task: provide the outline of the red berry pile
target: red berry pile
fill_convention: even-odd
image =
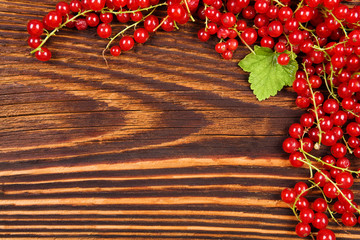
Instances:
[[[116,56],[133,48],[135,43],[142,44],[158,30],[169,32],[173,31],[189,21],[201,21],[205,26],[198,31],[199,41],[208,41],[213,34],[219,40],[214,49],[225,59],[231,59],[240,42],[246,46],[255,54],[251,47],[257,41],[262,48],[270,48],[276,53],[275,64],[279,66],[285,66],[296,59],[302,68],[297,71],[293,84],[293,89],[298,95],[295,102],[298,107],[307,110],[296,123],[292,124],[289,129],[289,137],[283,143],[283,150],[290,154],[289,160],[291,165],[297,168],[307,166],[310,171],[309,183],[299,182],[294,187],[282,190],[281,199],[289,204],[299,222],[295,228],[296,234],[300,237],[309,237],[319,240],[335,240],[335,233],[327,228],[329,222],[333,221],[346,226],[353,226],[360,222],[360,210],[354,200],[355,196],[351,188],[360,171],[351,169],[351,161],[360,157],[360,6],[343,4],[338,0],[304,0],[300,1],[282,0],[226,0],[166,0],[73,0],[69,3],[59,1],[54,11],[50,11],[42,20],[30,20],[27,26],[29,36],[28,43],[37,59],[47,62],[51,57],[51,53],[44,45],[50,37],[63,27],[85,30],[89,27],[96,27],[98,37],[110,39],[104,51],[110,50],[111,55]],[[115,20],[126,25],[121,31],[113,35],[111,23]],[[310,192],[321,194],[310,203]],[[155,14],[158,8],[160,17]]]
[[[298,123],[292,124],[289,129],[289,137],[283,143],[283,150],[290,154],[289,161],[292,166],[298,168],[305,166],[310,169],[310,178],[308,183],[299,182],[292,188],[287,188],[282,191],[281,196],[282,200],[289,204],[299,222],[294,229],[299,237],[309,237],[319,240],[331,240],[336,239],[334,232],[327,227],[330,221],[350,227],[360,223],[360,209],[354,200],[355,196],[351,188],[354,183],[354,178],[360,174],[359,169],[352,170],[350,162],[360,157],[360,57],[360,27],[359,23],[360,15],[360,6],[350,8],[335,0],[307,0],[296,6],[295,10],[289,7],[287,11],[279,10],[279,17],[286,15],[282,28],[285,33],[286,40],[276,43],[274,51],[280,51],[287,46],[291,46],[293,52],[298,54],[302,69],[297,72],[293,85],[293,89],[298,95],[295,102],[298,107],[307,110],[300,118]],[[319,196],[311,201],[310,191]],[[282,60],[279,55],[279,65]]]

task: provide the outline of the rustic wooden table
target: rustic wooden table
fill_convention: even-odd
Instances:
[[[196,37],[200,24],[189,23],[176,32],[168,33],[160,31],[153,35],[147,43],[117,58],[108,56],[109,69],[100,55],[107,41],[97,38],[95,28],[86,31],[64,30],[46,45],[53,51],[53,60],[43,64],[28,54],[26,22],[34,18],[39,19],[55,6],[57,0],[0,0],[0,177],[1,181],[0,204],[0,239],[96,239],[283,239],[296,239],[294,228],[296,221],[289,208],[279,200],[281,188],[293,186],[298,179],[307,179],[307,169],[292,169],[280,147],[287,129],[302,113],[294,104],[295,94],[288,89],[269,100],[259,103],[250,91],[246,74],[237,67],[237,62],[247,53],[246,49],[238,50],[232,61],[221,60],[214,50],[215,38],[203,44]],[[337,229],[342,239],[360,239],[360,232],[355,228],[347,232]]]

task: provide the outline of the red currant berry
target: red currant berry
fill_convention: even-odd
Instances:
[[[28,44],[30,47],[35,49],[36,48],[41,44],[41,39],[39,37],[35,36],[30,36],[28,39]]]
[[[111,36],[112,30],[111,26],[110,25],[106,23],[103,23],[99,25],[97,29],[97,34],[102,38],[107,38]]]
[[[134,39],[132,37],[128,36],[125,36],[121,38],[120,41],[119,45],[120,45],[122,51],[128,51],[132,49],[134,45]]]
[[[88,15],[87,13],[85,20],[86,18],[87,25],[91,27],[95,27],[99,25],[100,20],[97,14],[93,13],[89,13]]]
[[[312,223],[315,217],[315,215],[314,211],[309,208],[305,209],[304,208],[301,212],[300,210],[299,216],[300,220],[304,223],[310,224],[311,223]]]
[[[339,187],[344,188],[349,188],[353,185],[354,181],[354,180],[351,174],[347,172],[342,172],[338,174],[337,174],[336,178],[336,182]]]
[[[290,204],[294,202],[296,198],[296,194],[294,190],[289,188],[285,188],[287,189],[282,190],[281,194],[281,198],[285,203],[289,203]]]
[[[139,28],[135,30],[134,35],[134,40],[138,43],[144,43],[148,40],[149,36],[149,35],[148,31],[143,28]]]
[[[65,16],[69,14],[70,13],[70,9],[69,5],[65,2],[61,2],[57,3],[56,7],[56,11],[60,13],[63,16]]]
[[[226,50],[223,54],[222,52],[222,56],[225,60],[229,60],[232,59],[233,55],[233,52],[230,50]]]
[[[246,28],[241,35],[241,38],[246,44],[251,45],[257,40],[257,34],[255,29],[251,28]]]
[[[356,225],[357,221],[357,219],[354,214],[349,212],[345,212],[342,216],[341,218],[342,222],[345,226],[349,226],[351,227],[355,225]]]
[[[313,203],[313,207],[314,211],[319,212],[325,212],[327,209],[327,205],[328,207],[326,200],[322,198],[317,198]]]
[[[120,55],[121,54],[121,50],[120,46],[116,45],[116,46],[111,47],[110,51],[111,55],[116,57]]]
[[[321,229],[318,233],[316,239],[317,240],[336,240],[336,238],[334,232],[328,229]]]
[[[328,224],[328,216],[327,218],[326,214],[322,213],[315,213],[315,217],[312,223],[313,226],[318,229],[322,229],[326,228],[326,227]]]
[[[41,35],[42,35],[44,27],[42,22],[38,20],[30,20],[27,25],[27,29],[28,33],[32,36],[39,37]]]
[[[286,53],[282,53],[278,56],[277,60],[278,64],[282,65],[285,66],[283,65],[288,65],[288,64],[290,60],[290,58],[288,54]]]
[[[89,0],[88,7],[89,5],[90,9],[95,10],[93,11],[98,11],[102,10],[105,6],[106,2],[106,0]]]
[[[296,227],[295,231],[298,236],[303,238],[309,236],[311,232],[311,228],[309,224],[302,222],[301,222],[297,224]]]
[[[45,17],[46,24],[50,27],[53,28],[55,28],[59,27],[62,21],[62,16],[56,11],[50,11]]]
[[[203,42],[205,42],[209,40],[211,35],[204,29],[206,28],[203,28],[199,30],[198,33],[198,39]]]
[[[41,50],[37,51],[35,54],[36,58],[41,61],[46,61],[50,60],[51,56],[51,54],[50,49],[49,51],[46,47],[42,47]]]

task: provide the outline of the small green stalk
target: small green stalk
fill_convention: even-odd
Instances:
[[[54,36],[56,32],[57,32],[62,28],[68,24],[69,22],[73,21],[79,17],[82,16],[86,16],[84,15],[90,12],[93,12],[93,10],[85,10],[87,11],[79,12],[78,14],[71,18],[68,18],[66,21],[49,33],[46,29],[46,33],[47,31],[46,37],[41,43],[38,47],[30,52],[32,54],[38,51],[40,51],[42,46],[47,42],[50,37]]]

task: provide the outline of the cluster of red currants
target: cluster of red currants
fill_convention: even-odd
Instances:
[[[360,209],[354,200],[355,196],[351,188],[354,183],[354,178],[359,176],[360,170],[351,170],[351,160],[360,158],[360,48],[360,6],[351,7],[342,4],[337,0],[305,0],[293,8],[285,6],[279,10],[279,19],[284,38],[280,37],[274,47],[277,52],[289,47],[292,52],[298,54],[302,69],[297,72],[293,87],[298,96],[295,102],[298,107],[308,110],[300,118],[299,122],[291,125],[289,129],[289,137],[283,143],[283,150],[290,154],[289,161],[292,166],[297,168],[307,166],[310,171],[309,185],[304,182],[297,183],[294,188],[287,188],[282,191],[281,197],[284,202],[288,203],[299,221],[295,230],[299,237],[311,237],[318,240],[332,240],[336,239],[334,232],[326,227],[330,220],[346,226],[353,226],[360,222],[360,218],[355,215],[360,213]],[[322,195],[310,203],[307,197],[311,188]],[[313,233],[314,228],[318,230],[317,234]]]

